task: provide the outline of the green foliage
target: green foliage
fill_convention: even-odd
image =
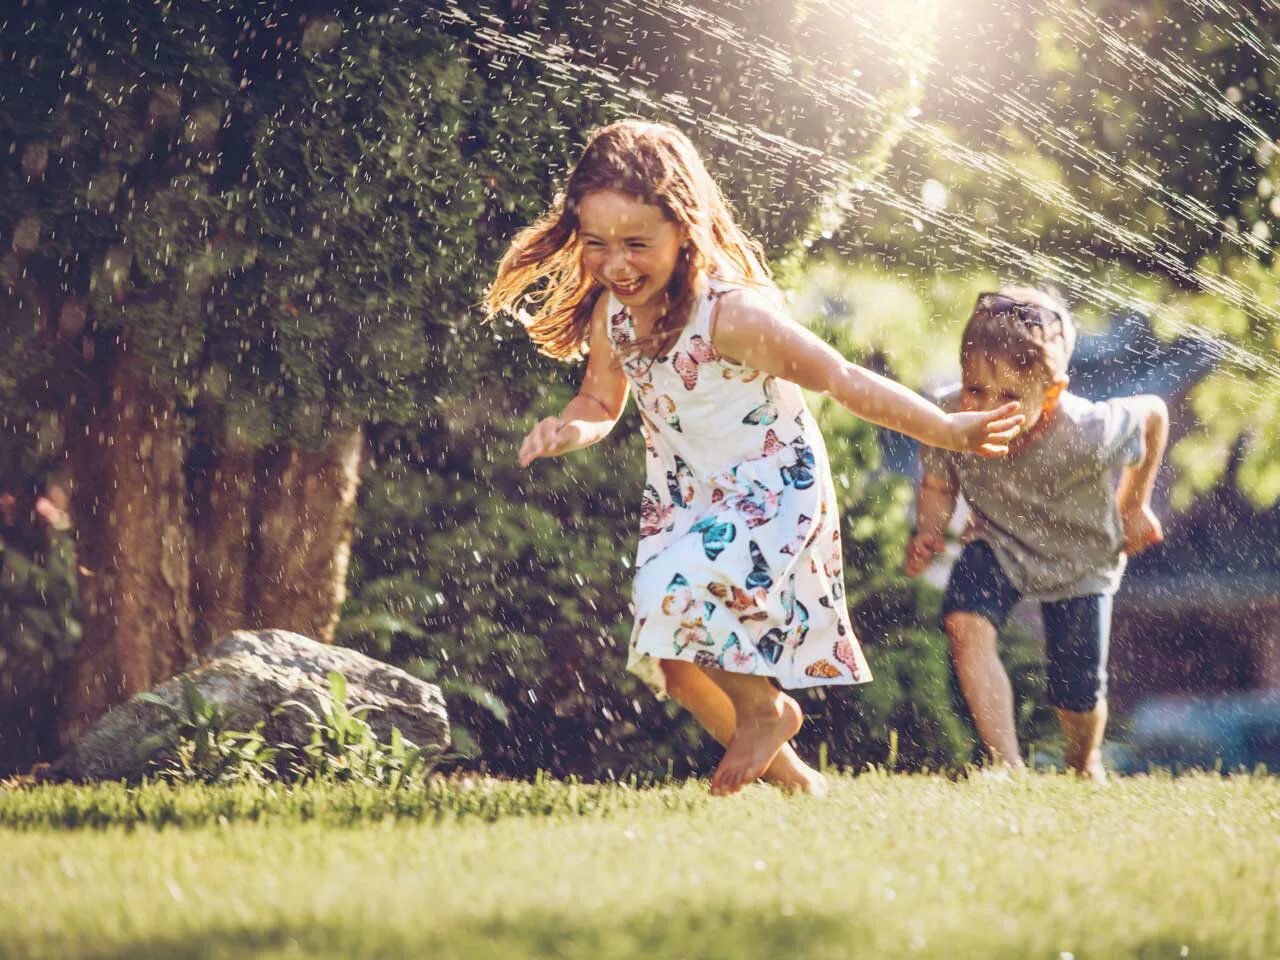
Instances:
[[[494,57],[472,45],[474,28],[490,23],[491,5],[473,2],[471,27],[449,25],[434,4],[368,4],[311,11],[305,16],[231,1],[188,9],[145,4],[114,15],[37,0],[23,11],[23,30],[5,33],[0,59],[0,229],[8,245],[0,264],[6,350],[0,358],[0,395],[8,426],[86,410],[106,371],[105,358],[123,351],[175,393],[183,432],[200,427],[199,455],[208,458],[225,442],[248,447],[282,440],[300,447],[323,442],[333,425],[407,421],[429,434],[477,384],[506,376],[506,365],[476,352],[494,340],[473,330],[474,306],[503,243],[541,209],[550,191],[548,169],[566,165],[586,129],[607,115],[601,105],[547,79],[549,68],[534,59]]]
[[[24,30],[7,34],[0,83],[0,118],[10,147],[0,168],[0,221],[6,235],[21,239],[0,263],[0,275],[15,312],[11,328],[14,349],[0,359],[0,389],[24,402],[48,393],[50,368],[68,363],[63,341],[105,344],[110,339],[125,335],[143,363],[163,378],[180,378],[201,344],[200,295],[223,266],[209,242],[229,213],[211,178],[218,161],[217,132],[236,92],[231,68],[218,49],[231,25],[226,15],[210,6],[177,11],[171,6],[136,7],[122,16],[105,16],[99,11],[38,2],[24,10]]]
[[[0,667],[11,657],[38,663],[40,671],[51,672],[72,657],[80,640],[80,627],[76,615],[75,551],[71,538],[66,532],[54,531],[49,535],[47,547],[35,556],[26,555],[17,547],[0,543]]]
[[[58,684],[80,647],[81,627],[78,617],[74,544],[68,532],[49,530],[31,552],[0,538],[0,773],[28,768],[33,762],[51,760],[58,749],[55,724],[58,699]]]
[[[389,744],[380,742],[364,715],[377,708],[371,705],[347,706],[348,691],[345,678],[340,672],[330,671],[327,676],[329,691],[319,697],[318,711],[302,701],[292,700],[279,704],[274,713],[296,708],[305,714],[311,734],[308,744],[291,748],[290,774],[301,779],[360,783],[383,786],[394,792],[419,781],[429,768],[427,750],[416,746],[404,738],[398,727],[392,727]]]
[[[619,426],[616,437],[583,455],[541,465],[537,476],[515,466],[514,455],[523,427],[500,407],[492,412],[470,408],[439,456],[426,463],[405,438],[388,450],[361,490],[360,518],[353,547],[352,591],[343,622],[370,623],[372,615],[385,614],[384,625],[407,621],[413,628],[365,632],[356,646],[441,684],[460,749],[477,753],[492,769],[530,774],[538,768],[590,776],[622,775],[649,735],[638,724],[650,727],[668,722],[649,695],[619,669],[630,622],[626,606],[626,558],[632,539],[629,503],[639,503],[639,481],[631,467],[639,458],[639,440],[633,425]],[[570,394],[557,371],[547,366],[546,405],[563,404]],[[659,745],[655,768],[664,767],[672,751]],[[513,392],[536,389],[531,378],[513,385]],[[502,406],[520,404],[520,396],[495,397]]]
[[[52,482],[57,482],[61,439],[54,417],[38,416],[28,420],[6,417],[0,433],[0,540],[0,671],[10,668],[32,673],[21,686],[29,685],[40,674],[56,671],[74,654],[80,639],[80,626],[76,616],[77,592],[74,542],[63,517],[41,516],[37,506]]]
[[[302,52],[284,79],[261,78],[250,101],[253,120],[248,184],[232,193],[232,205],[241,212],[242,267],[221,291],[220,328],[210,349],[210,374],[223,379],[232,422],[257,443],[285,434],[293,443],[321,440],[330,421],[414,420],[422,398],[413,386],[440,355],[428,345],[445,338],[449,327],[474,298],[475,248],[486,212],[486,157],[478,155],[468,136],[485,104],[484,81],[453,37],[421,17],[351,11],[320,18],[303,28]]]
[[[321,7],[305,16],[232,2],[191,8],[144,5],[110,18],[95,10],[35,1],[24,12],[24,30],[7,38],[0,65],[0,120],[11,148],[0,166],[0,230],[15,239],[13,252],[0,260],[0,279],[25,321],[14,324],[13,348],[0,360],[0,395],[15,397],[38,383],[57,409],[74,383],[48,382],[48,371],[77,358],[92,371],[92,357],[121,344],[184,399],[218,407],[239,442],[319,443],[333,422],[416,422],[450,383],[494,366],[465,356],[454,343],[512,229],[533,220],[590,127],[623,112],[673,118],[734,176],[723,178],[740,206],[776,250],[792,244],[848,171],[791,161],[832,143],[848,158],[877,157],[858,177],[874,173],[916,98],[928,18],[913,18],[909,36],[894,36],[888,9],[865,13],[864,31],[887,50],[913,50],[915,59],[873,56],[832,26],[834,13],[806,3],[725,5],[692,31],[655,6],[638,3],[628,30],[614,26],[610,3],[588,2],[571,11],[538,4],[528,21],[513,20],[508,40],[491,31],[501,11],[475,0],[443,10],[424,3]],[[856,92],[831,100],[815,95],[811,76],[793,77],[770,51],[779,41],[810,53],[803,71],[859,76]],[[734,132],[704,128],[694,102],[709,105]],[[648,79],[642,89],[611,81],[610,70]],[[756,143],[757,164],[739,163],[743,137]],[[575,63],[563,59],[565,44],[582,53]]]
[[[1280,72],[1266,51],[1280,38],[1280,28],[1272,19],[1223,10],[1198,12],[1194,30],[1185,28],[1183,11],[1166,0],[1150,0],[1122,18],[1106,3],[1084,4],[1094,27],[1074,40],[1090,81],[1067,66],[1043,64],[1043,83],[1070,91],[1055,106],[1050,122],[1069,122],[1074,134],[1118,161],[1123,174],[1056,161],[1068,189],[1123,229],[1133,229],[1151,246],[1123,245],[1081,231],[1070,236],[1084,248],[1106,244],[1119,262],[1168,280],[1157,311],[1173,313],[1164,326],[1223,338],[1222,365],[1196,389],[1197,428],[1174,460],[1182,467],[1183,493],[1208,490],[1223,477],[1238,436],[1248,437],[1238,481],[1259,507],[1280,500],[1280,383],[1273,363],[1280,340],[1280,314],[1274,309],[1280,290],[1272,236],[1280,226],[1280,203],[1273,198],[1280,179],[1280,151],[1256,119],[1273,115],[1280,102]],[[1132,50],[1118,58],[1113,48],[1115,32]]]
[[[262,719],[249,731],[232,731],[224,708],[206,698],[191,680],[183,680],[181,705],[175,706],[154,693],[140,693],[135,699],[160,709],[170,723],[163,732],[143,739],[138,746],[139,755],[149,761],[149,769],[161,779],[182,783],[222,784],[313,781],[326,783],[349,782],[388,788],[392,793],[410,786],[420,786],[434,756],[405,739],[398,727],[392,727],[389,743],[381,742],[363,716],[375,708],[369,705],[347,706],[347,682],[342,674],[333,670],[327,676],[329,691],[318,696],[318,710],[299,700],[287,700],[276,707],[272,715],[295,709],[305,713],[311,738],[303,745],[270,742],[265,732],[267,721]]]
[[[0,562],[0,772],[9,768],[25,769],[32,761],[49,759],[56,746],[54,724],[58,680],[79,649],[81,637],[76,576],[75,544],[59,507],[42,497],[58,484],[59,435],[52,418],[41,415],[20,425],[10,420],[0,432]]]
[[[163,733],[144,738],[138,745],[139,756],[146,759],[159,777],[176,782],[222,784],[243,782],[260,783],[274,778],[279,747],[269,746],[263,733],[265,721],[260,721],[249,731],[229,730],[225,711],[218,705],[208,700],[189,679],[183,682],[181,706],[176,707],[158,695],[146,692],[137,695],[136,700],[158,707],[172,725]]]

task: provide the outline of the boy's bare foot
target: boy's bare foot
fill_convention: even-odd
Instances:
[[[800,759],[790,744],[785,743],[763,775],[764,781],[788,792],[806,793],[818,797],[826,796],[828,791],[826,777]]]
[[[986,766],[974,767],[968,771],[967,778],[975,782],[992,783],[1012,783],[1015,776],[1025,772],[1025,768],[1014,768],[1006,764],[991,764]]]
[[[798,703],[788,695],[779,692],[756,712],[739,712],[738,726],[711,780],[711,794],[716,795],[727,795],[735,793],[761,776],[770,765],[780,750],[799,730],[803,720],[803,714]]]
[[[1082,768],[1071,769],[1073,773],[1082,779],[1090,781],[1096,784],[1104,785],[1108,783],[1108,775],[1100,760],[1097,762],[1091,762],[1087,764]]]

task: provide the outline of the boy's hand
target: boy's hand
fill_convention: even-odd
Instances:
[[[1124,546],[1125,552],[1130,555],[1135,555],[1156,544],[1162,542],[1164,538],[1161,524],[1147,502],[1121,506],[1121,517],[1125,541]]]
[[[952,432],[950,449],[973,453],[989,458],[1002,457],[1008,454],[1010,441],[1019,434],[1025,417],[1019,413],[1020,405],[1016,400],[992,411],[953,413],[948,415]]]
[[[537,458],[557,456],[573,448],[578,438],[578,430],[558,417],[548,417],[540,421],[525,437],[519,450],[518,459],[520,466],[527,467]]]
[[[929,565],[935,556],[944,550],[946,545],[944,537],[939,533],[927,533],[921,532],[914,535],[907,546],[904,567],[908,576],[917,576]]]

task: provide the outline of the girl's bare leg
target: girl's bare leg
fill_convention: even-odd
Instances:
[[[966,612],[953,612],[946,617],[945,624],[960,685],[984,746],[994,762],[1018,769],[1023,767],[1016,735],[1011,684],[997,651],[997,630],[986,617]]]
[[[765,773],[783,747],[798,732],[803,721],[803,713],[798,703],[782,691],[767,677],[733,673],[708,667],[705,672],[724,692],[732,703],[736,725],[723,757],[712,778],[711,791],[713,795],[726,795],[735,793]]]
[[[736,719],[732,702],[724,691],[697,665],[685,661],[665,660],[661,662],[668,694],[692,714],[702,727],[722,745],[728,746],[736,728]],[[821,795],[826,793],[826,780],[820,773],[803,762],[790,744],[785,743],[762,776],[764,780],[784,789]]]

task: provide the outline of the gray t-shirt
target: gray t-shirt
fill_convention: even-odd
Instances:
[[[1134,402],[1127,397],[1095,402],[1064,392],[1043,433],[1029,446],[1004,459],[991,459],[924,446],[921,459],[926,472],[948,478],[969,504],[976,518],[975,538],[988,541],[1013,585],[1027,597],[1049,601],[1084,595],[1114,593],[1124,572],[1123,531],[1116,503],[1113,472],[1117,467],[1137,465],[1145,454],[1142,420]],[[939,404],[948,411],[961,410],[959,389],[940,397]]]

